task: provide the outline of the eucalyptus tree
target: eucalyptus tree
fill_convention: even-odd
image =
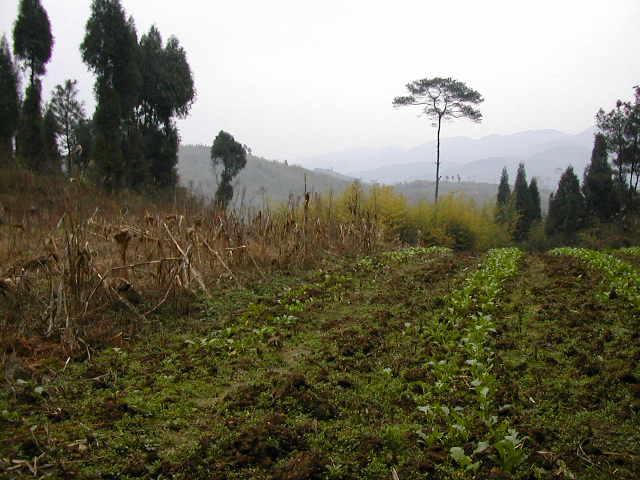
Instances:
[[[219,184],[215,196],[216,204],[222,208],[226,208],[233,197],[233,187],[231,183],[234,177],[246,166],[247,154],[246,148],[234,139],[232,135],[224,131],[220,131],[214,140],[210,153],[213,168],[222,167]]]
[[[440,175],[440,137],[442,122],[459,118],[467,118],[475,122],[479,122],[483,119],[480,110],[474,107],[485,101],[480,93],[472,89],[462,82],[451,78],[434,77],[414,81],[406,85],[409,95],[396,97],[393,101],[393,107],[418,106],[424,115],[433,120],[432,126],[437,127],[436,185],[435,194],[435,203],[438,199]]]
[[[18,125],[20,109],[19,88],[19,78],[17,68],[13,61],[6,36],[3,35],[0,39],[0,165],[5,166],[9,164],[13,156],[13,141]]]

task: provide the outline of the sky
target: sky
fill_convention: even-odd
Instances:
[[[195,80],[197,98],[187,119],[177,121],[183,142],[209,145],[222,128],[264,158],[294,161],[318,154],[364,147],[400,146],[409,148],[435,139],[436,131],[416,108],[393,109],[392,98],[406,93],[405,85],[412,80],[436,76],[456,78],[481,93],[486,100],[480,107],[484,117],[480,125],[461,118],[443,127],[442,135],[478,137],[537,129],[554,129],[576,134],[592,125],[598,108],[613,109],[616,99],[630,100],[633,86],[640,83],[640,62],[637,55],[640,42],[640,0],[518,0],[457,0],[452,2],[363,0],[185,0],[120,0],[125,10],[134,17],[139,36],[155,24],[165,39],[174,34],[185,49]],[[90,10],[89,0],[40,0],[50,18],[56,45],[43,82],[45,94],[68,78],[77,79],[89,115],[94,111],[93,86],[95,80],[82,62],[79,49]],[[19,0],[0,0],[0,32],[11,36]]]

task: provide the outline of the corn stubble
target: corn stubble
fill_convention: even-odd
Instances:
[[[309,268],[328,256],[366,254],[381,246],[384,230],[372,212],[353,207],[340,210],[331,197],[310,194],[279,209],[221,211],[183,192],[169,201],[152,202],[134,194],[104,195],[84,183],[40,177],[23,171],[3,171],[0,184],[0,337],[6,346],[22,337],[40,336],[59,344],[68,352],[84,347],[85,339],[111,335],[140,321],[153,321],[150,317],[164,306],[185,305],[217,288],[240,287],[249,279],[268,276],[275,271]]]

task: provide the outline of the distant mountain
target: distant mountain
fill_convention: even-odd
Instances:
[[[528,178],[537,177],[539,185],[551,189],[555,189],[562,173],[570,164],[580,179],[590,158],[591,148],[587,147],[563,145],[565,146],[556,146],[534,154],[528,157],[494,157],[477,160],[463,166],[452,166],[443,169],[442,176],[460,177],[469,181],[498,183],[502,168],[506,166],[511,182],[514,182],[519,162],[525,165]]]
[[[518,163],[524,162],[529,176],[537,176],[541,184],[554,189],[561,173],[568,165],[572,165],[580,176],[590,157],[595,129],[592,127],[576,135],[567,134],[556,130],[536,130],[507,135],[492,135],[476,139],[465,137],[454,137],[441,139],[441,175],[476,182],[498,183],[501,169],[506,166],[514,175]],[[305,159],[305,164],[312,164],[317,167],[329,167],[340,173],[368,181],[376,181],[388,184],[418,180],[434,180],[435,174],[436,141],[405,150],[395,147],[380,149],[360,149],[322,155]],[[370,159],[368,168],[354,169],[353,166],[367,164],[367,154]]]
[[[234,181],[234,206],[261,208],[265,202],[276,204],[287,202],[290,196],[299,197],[304,193],[306,174],[307,192],[324,192],[328,190],[332,190],[337,193],[342,192],[351,180],[339,178],[337,173],[332,175],[257,157],[249,155],[247,159],[247,164]],[[211,166],[210,153],[210,147],[199,145],[182,145],[179,150],[178,171],[181,183],[197,193],[212,199],[218,186]]]

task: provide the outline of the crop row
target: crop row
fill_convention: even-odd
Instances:
[[[526,457],[523,447],[524,440],[506,421],[498,422],[498,407],[495,402],[497,380],[492,373],[494,356],[491,346],[491,335],[495,330],[493,317],[504,282],[517,274],[521,251],[514,248],[492,249],[478,270],[467,278],[462,287],[445,298],[444,306],[426,326],[424,339],[438,346],[440,354],[433,357],[427,364],[436,379],[434,388],[421,399],[429,403],[417,408],[425,413],[431,426],[418,433],[426,444],[439,444],[447,449],[460,470],[475,471],[481,466],[483,455],[490,455],[506,472],[513,472]],[[472,431],[478,429],[488,432],[480,441]],[[442,403],[442,398],[455,399],[456,405]]]
[[[640,309],[640,275],[632,266],[617,258],[608,254],[588,249],[580,248],[565,247],[552,250],[550,253],[557,255],[568,255],[579,259],[591,267],[600,271],[604,277],[604,286],[603,291],[599,294],[612,298],[618,296],[624,298],[632,303],[636,309]]]

